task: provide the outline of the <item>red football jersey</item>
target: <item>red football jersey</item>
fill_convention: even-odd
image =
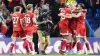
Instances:
[[[84,26],[85,18],[85,13],[83,12],[81,12],[81,16],[77,19],[77,24],[83,24]]]
[[[65,8],[61,9],[61,12],[64,16],[61,16],[61,20],[59,21],[60,25],[62,22],[62,24],[67,26],[68,28],[69,20],[70,19],[65,18],[65,15],[72,13],[70,12],[72,11],[68,8]]]
[[[60,30],[60,34],[62,35],[66,35],[69,34],[69,26],[68,28],[69,23],[69,19],[65,18],[65,14],[66,15],[71,13],[71,10],[68,8],[65,8],[61,9],[61,14],[62,12],[63,16],[61,16],[61,20],[58,22],[58,26]]]
[[[76,36],[79,37],[81,36],[82,37],[86,36],[86,29],[84,21],[85,23],[85,13],[83,12],[81,12],[81,16],[78,18],[77,19],[77,23],[76,32]]]
[[[24,27],[29,27],[33,26],[33,20],[34,14],[31,12],[29,11],[27,12],[23,15],[24,19]]]
[[[76,32],[72,32],[76,30],[77,24],[77,18],[72,18],[68,21],[70,21],[69,24],[70,30],[71,28],[72,33],[74,33]],[[79,9],[75,7],[73,10],[75,11]]]
[[[61,16],[61,19],[68,19],[64,17],[66,16],[65,15],[70,14],[71,13],[71,9],[69,8],[62,8],[60,12],[61,14],[62,12],[63,16]]]
[[[71,19],[70,20],[69,25],[71,29],[75,30],[77,25],[77,18],[73,18]]]
[[[17,12],[13,13],[12,15],[13,27],[13,31],[21,31],[22,29],[20,21],[23,17],[23,15],[21,13]]]

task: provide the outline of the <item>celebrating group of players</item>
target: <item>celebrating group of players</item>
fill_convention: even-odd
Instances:
[[[85,17],[87,10],[85,8],[84,4],[81,3],[77,5],[79,6],[76,7],[76,4],[75,4],[64,6],[64,4],[62,4],[62,8],[60,8],[60,13],[58,14],[61,18],[57,25],[59,28],[61,36],[62,34],[63,39],[61,41],[60,49],[59,53],[62,54],[66,54],[64,53],[68,52],[69,49],[69,52],[72,52],[73,49],[76,45],[77,49],[77,53],[79,54],[83,54],[82,51],[82,43],[80,42],[80,38],[82,38],[85,44],[88,51],[87,53],[86,51],[87,54],[90,53],[89,43],[86,37],[86,32],[85,21]]]
[[[88,53],[90,52],[89,43],[87,39],[86,38],[86,32],[85,21],[86,9],[85,11],[84,7],[85,9],[84,4],[78,4],[78,6],[77,8],[75,4],[73,5],[66,5],[66,7],[63,3],[62,5],[62,8],[58,9],[60,10],[60,13],[57,15],[61,17],[60,21],[58,23],[54,28],[57,26],[59,27],[60,33],[60,35],[64,38],[61,41],[60,49],[59,53],[61,54],[65,54],[65,51],[66,53],[69,49],[70,52],[72,52],[72,50],[76,44],[77,49],[77,53],[80,54],[81,54],[82,47],[82,43],[80,42],[80,38],[81,36],[86,45],[88,52]],[[32,34],[37,31],[37,25],[41,24],[46,23],[46,21],[38,22],[38,23],[36,22],[35,13],[37,13],[38,10],[36,10],[38,9],[34,10],[34,14],[33,12],[33,8],[32,4],[28,4],[26,8],[26,12],[23,14],[21,13],[22,9],[22,7],[18,6],[14,7],[14,12],[12,13],[11,14],[12,19],[13,23],[13,31],[12,38],[12,42],[10,46],[9,51],[12,53],[17,37],[21,37],[23,39],[24,43],[23,42],[23,47],[26,49],[27,53],[32,53],[33,55],[35,54],[34,50],[32,46]],[[48,46],[47,44],[46,48]],[[46,43],[41,43],[44,44]],[[66,47],[66,50],[65,49]]]
[[[12,53],[14,47],[17,37],[21,37],[23,39],[24,43],[23,42],[23,46],[26,50],[28,54],[29,53],[31,52],[32,54],[36,54],[35,53],[32,46],[32,36],[35,31],[36,33],[37,27],[36,29],[34,17],[33,8],[32,4],[28,4],[27,7],[27,11],[23,14],[21,13],[22,9],[22,8],[23,7],[19,6],[14,7],[14,12],[12,13],[11,14],[12,19],[13,23],[13,31],[12,38],[12,42],[10,46],[9,51]]]

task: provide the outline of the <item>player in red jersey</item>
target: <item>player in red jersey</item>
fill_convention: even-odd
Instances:
[[[71,50],[72,50],[72,44],[71,39],[70,35],[71,37],[69,26],[69,20],[71,17],[70,12],[71,14],[71,12],[70,8],[66,7],[65,8],[61,8],[60,14],[57,15],[61,16],[61,18],[59,22],[58,21],[58,25],[60,32],[60,34],[63,38],[61,41],[60,51],[59,52],[60,54],[64,54],[65,53],[65,49],[64,51],[65,47],[67,51],[68,49]]]
[[[69,20],[69,25],[70,31],[74,40],[73,42],[73,46],[72,46],[74,49],[76,42],[75,38],[76,36],[75,35],[77,23],[77,18],[73,17]],[[77,7],[76,9],[76,4],[72,4],[71,7],[72,11],[71,15],[72,13],[76,14],[78,14],[73,12],[79,9]]]
[[[80,4],[79,3],[78,8],[80,11],[78,14],[72,14],[72,18],[73,17],[77,18],[77,23],[75,35],[76,37],[77,49],[78,53],[81,54],[82,46],[82,45],[79,40],[80,40],[80,38],[81,36],[86,45],[88,52],[90,51],[89,44],[89,43],[86,37],[86,33],[85,20],[85,12],[81,11],[83,10],[84,10],[84,4]]]
[[[33,33],[36,28],[34,24],[34,19],[33,6],[32,4],[28,4],[26,8],[27,8],[27,12],[25,14],[24,12],[23,18],[24,22],[23,26],[26,37],[29,42],[29,47],[32,53],[34,54],[36,52],[33,51],[32,42],[32,37]]]
[[[25,39],[25,35],[22,27],[22,21],[23,15],[21,14],[22,8],[20,6],[16,6],[15,8],[14,6],[14,13],[10,16],[12,16],[13,28],[12,41],[12,42],[10,46],[9,51],[12,53],[14,47],[17,37],[21,37],[24,41],[23,46],[26,50],[28,52],[27,48],[28,50],[28,40]]]

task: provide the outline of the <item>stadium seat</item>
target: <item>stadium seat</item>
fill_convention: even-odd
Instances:
[[[92,24],[90,25],[93,31],[95,32],[99,27],[97,24]]]
[[[95,22],[96,21],[89,19],[91,20],[87,20],[89,24],[94,24]]]
[[[92,17],[92,14],[87,13],[86,16],[87,17]]]
[[[97,12],[94,16],[95,19],[100,19],[100,13]]]
[[[99,25],[100,27],[100,20],[95,20],[95,24]]]
[[[88,13],[91,13],[92,11],[91,7],[90,9],[89,7],[87,10]]]
[[[99,8],[95,10],[97,11],[95,12],[100,12],[100,8]]]

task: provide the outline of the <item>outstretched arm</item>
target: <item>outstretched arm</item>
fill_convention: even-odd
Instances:
[[[77,14],[74,14],[73,12],[72,17],[77,18],[81,16],[81,12]]]

